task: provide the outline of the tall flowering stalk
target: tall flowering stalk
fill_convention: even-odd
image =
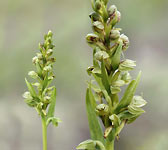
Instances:
[[[47,126],[51,123],[55,126],[57,126],[60,121],[60,119],[54,117],[55,106],[56,102],[56,90],[55,86],[50,86],[55,76],[54,77],[53,68],[53,62],[54,64],[56,58],[52,57],[53,52],[53,48],[55,47],[52,42],[52,38],[53,34],[50,30],[44,37],[44,42],[43,44],[39,44],[39,52],[32,60],[33,63],[36,68],[36,71],[31,71],[27,74],[34,80],[32,82],[28,82],[26,78],[25,81],[29,90],[23,94],[24,99],[25,97],[25,102],[31,107],[35,108],[37,112],[41,117],[42,122],[43,140],[43,150],[47,150]]]
[[[86,94],[86,105],[89,124],[91,137],[91,140],[85,141],[78,145],[77,149],[95,150],[114,150],[114,143],[115,139],[119,140],[119,135],[124,126],[131,123],[137,119],[145,111],[141,108],[147,103],[141,96],[136,96],[134,95],[141,76],[141,71],[138,75],[136,79],[132,79],[129,71],[133,70],[136,65],[135,61],[128,59],[124,59],[124,53],[128,49],[129,45],[129,40],[127,36],[123,34],[120,34],[122,28],[116,28],[115,25],[119,22],[121,18],[121,14],[117,9],[115,5],[109,7],[107,6],[108,0],[92,0],[92,5],[94,12],[90,14],[92,24],[92,28],[94,33],[88,34],[86,37],[87,42],[93,49],[93,65],[87,69],[88,74],[95,79],[88,82],[88,86]],[[120,100],[119,96],[123,86],[127,86],[127,87]],[[100,119],[103,125],[103,130],[100,124]]]

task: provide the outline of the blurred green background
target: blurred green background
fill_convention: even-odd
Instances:
[[[55,67],[56,78],[55,82],[58,92],[56,110],[56,116],[60,117],[63,121],[58,128],[49,127],[48,136],[48,146],[49,150],[75,150],[75,148],[80,142],[89,138],[89,131],[85,108],[85,98],[86,82],[89,78],[85,70],[88,66],[92,64],[92,51],[85,41],[85,37],[87,33],[91,32],[91,26],[88,14],[92,11],[91,7],[90,0],[0,0],[0,150],[42,150],[41,126],[41,122],[35,110],[27,106],[23,101],[22,94],[26,89],[24,79],[27,75],[27,72],[33,69],[31,61],[38,49],[38,43],[43,40],[43,35],[50,29],[54,32],[55,54],[57,61]],[[167,51],[168,37],[168,0],[109,0],[118,7],[122,14],[122,19],[118,26],[122,28],[124,33],[130,38],[131,45],[126,54],[126,57],[137,61],[137,67],[131,74],[137,74],[139,70],[142,70],[143,74],[137,93],[143,92],[145,98],[149,104],[145,107],[146,113],[143,115],[134,123],[125,127],[120,136],[120,141],[116,143],[116,150],[168,150],[168,95],[168,55]]]

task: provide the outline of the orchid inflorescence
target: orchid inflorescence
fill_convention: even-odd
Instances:
[[[44,42],[43,44],[39,44],[39,50],[40,50],[35,57],[33,57],[32,61],[35,67],[36,67],[36,71],[31,71],[27,74],[33,79],[32,83],[27,81],[29,80],[25,79],[28,89],[28,91],[23,94],[24,99],[25,97],[25,102],[31,107],[35,108],[38,113],[41,117],[42,119],[44,136],[45,140],[43,144],[44,144],[44,150],[48,149],[47,148],[46,141],[46,129],[50,122],[51,123],[55,126],[57,126],[61,119],[54,117],[55,106],[56,102],[56,90],[55,86],[50,86],[55,76],[54,77],[53,68],[53,62],[54,64],[56,58],[52,57],[53,52],[53,48],[55,47],[52,42],[52,38],[53,34],[50,30],[44,37]]]
[[[132,79],[129,71],[133,70],[136,65],[136,62],[132,60],[124,58],[124,53],[128,49],[129,45],[129,40],[127,36],[120,33],[122,28],[116,28],[115,25],[120,21],[121,17],[121,13],[117,9],[116,5],[107,6],[108,0],[92,0],[92,5],[94,12],[89,15],[92,23],[92,28],[94,33],[89,34],[85,37],[87,42],[93,49],[93,65],[87,69],[88,74],[96,79],[88,82],[88,86],[86,94],[86,102],[87,112],[91,136],[91,140],[85,141],[78,145],[77,149],[95,150],[114,150],[114,143],[115,139],[119,139],[119,134],[125,125],[131,123],[137,119],[145,111],[141,108],[147,103],[141,96],[136,96],[135,92],[141,76],[141,72],[140,71],[136,79]],[[121,99],[119,97],[122,87],[128,85]],[[98,117],[102,122],[104,127],[104,131],[103,133]]]

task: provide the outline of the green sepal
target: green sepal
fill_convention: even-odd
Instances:
[[[132,114],[127,110],[124,111],[122,111],[122,112],[118,114],[118,116],[120,119],[121,120],[129,120],[137,116]]]
[[[113,127],[111,126],[107,128],[106,127],[104,134],[104,138],[107,138],[111,131],[112,131]]]
[[[94,23],[93,21],[93,30],[98,33],[102,33],[104,29],[104,25],[99,21],[95,21]]]
[[[112,85],[118,87],[124,86],[125,85],[125,81],[123,80],[119,80],[115,81]]]
[[[27,85],[28,89],[30,93],[33,98],[37,97],[36,91],[35,90],[31,83],[28,82],[26,78],[25,77],[25,81]]]
[[[142,108],[137,107],[133,105],[129,105],[128,108],[129,113],[130,113],[137,116],[140,115],[145,112]]]
[[[54,117],[51,117],[47,118],[46,124],[48,126],[52,121],[52,124],[56,127],[57,127],[59,122],[63,122],[58,118]]]
[[[98,150],[106,150],[102,142],[100,141],[91,140],[87,140],[85,141],[80,143],[76,148],[77,149],[93,150],[97,149],[98,147]]]
[[[120,71],[128,71],[133,70],[136,65],[136,62],[132,60],[128,59],[126,59],[126,60],[120,63],[119,68]]]
[[[141,73],[140,71],[137,77],[135,81],[134,79],[128,86],[121,100],[117,106],[115,111],[117,114],[120,110],[121,109],[128,106],[131,102],[133,98],[135,92],[138,84],[140,80],[141,74]]]
[[[102,142],[103,143],[104,143],[103,134],[103,132],[97,116],[95,111],[96,103],[96,102],[92,93],[91,88],[90,86],[88,89],[87,87],[86,96],[86,106],[88,119],[90,131],[92,141],[93,140],[98,140]]]
[[[76,148],[77,149],[91,150],[95,150],[96,143],[94,142],[96,141],[91,140],[87,140],[79,144]]]
[[[123,128],[124,128],[125,122],[126,121],[122,121],[122,122],[116,129],[115,136],[118,136]]]
[[[36,107],[37,106],[37,102],[31,99],[26,99],[24,100],[27,105],[31,107]]]
[[[140,115],[133,117],[127,121],[127,124],[130,124],[134,122]]]
[[[148,103],[140,96],[134,96],[132,101],[131,104],[132,105],[136,107],[142,107],[146,105]]]
[[[111,115],[109,118],[111,121],[113,126],[114,125],[116,127],[118,127],[120,125],[121,121],[117,115],[115,114]]]
[[[111,90],[112,95],[113,94],[117,94],[117,93],[121,92],[121,88],[119,87],[111,86],[110,88]]]

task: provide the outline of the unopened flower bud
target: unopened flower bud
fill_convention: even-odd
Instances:
[[[98,33],[102,33],[104,29],[104,25],[100,22],[99,21],[95,21],[93,24],[93,30]]]
[[[101,61],[106,59],[110,57],[109,56],[107,52],[103,51],[99,51],[94,54],[96,55],[94,55],[97,60]]]
[[[115,5],[111,5],[108,10],[109,16],[110,16],[114,15],[117,11],[117,7]]]
[[[51,37],[53,36],[53,34],[51,30],[48,31],[48,36]]]
[[[102,5],[100,1],[101,0],[96,0],[95,4],[95,8],[98,12],[101,8],[101,4]]]
[[[53,63],[56,62],[56,58],[53,57],[53,58],[48,59],[48,63],[47,64]]]
[[[48,72],[52,70],[52,69],[51,65],[46,66],[44,67],[44,71],[48,71]]]
[[[116,7],[117,6],[113,5],[109,8],[108,12],[110,17],[108,18],[107,23],[112,25],[113,26],[120,21],[121,17],[121,13],[119,11],[118,12]]]
[[[42,59],[43,57],[44,56],[40,53],[37,53],[37,55],[38,59]]]
[[[120,38],[123,42],[123,49],[122,47],[123,51],[124,51],[128,49],[129,45],[129,39],[126,35],[122,34],[120,37]]]
[[[54,78],[54,76],[50,76],[49,75],[48,80],[53,80]]]
[[[32,58],[32,62],[35,64],[39,62],[39,60],[37,56],[36,56]]]
[[[111,40],[115,40],[119,38],[120,36],[120,31],[118,30],[112,30],[110,33],[110,38]]]
[[[98,105],[97,105],[96,109],[96,113],[101,116],[107,115],[109,112],[109,106],[105,104],[100,104]]]
[[[31,92],[26,92],[23,94],[23,98],[28,99],[32,99],[32,97],[30,93]]]
[[[86,37],[86,39],[89,44],[93,44],[99,41],[99,37],[95,34],[88,34]]]
[[[95,12],[91,13],[89,16],[92,20],[92,21],[96,22],[94,21],[100,21],[101,19],[99,14]]]
[[[39,76],[38,75],[35,71],[31,71],[27,74],[34,79],[35,79]]]
[[[53,51],[54,50],[50,49],[47,51],[47,55],[50,56],[52,55]]]

